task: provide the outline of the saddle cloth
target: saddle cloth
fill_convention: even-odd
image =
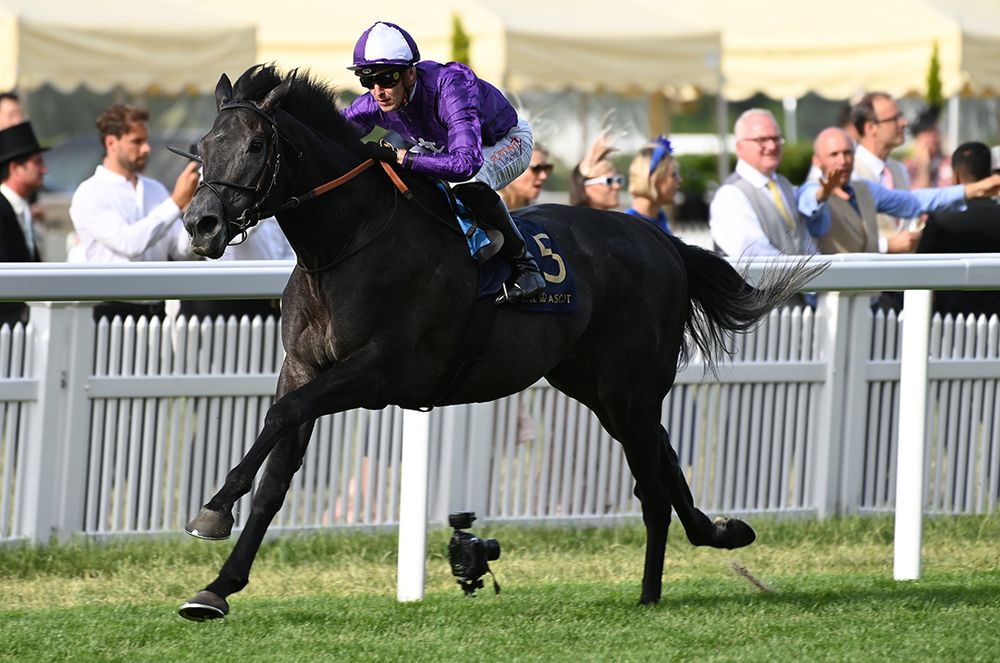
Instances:
[[[575,278],[568,265],[559,253],[556,243],[541,226],[525,218],[513,216],[529,251],[541,270],[546,282],[546,290],[531,300],[505,307],[517,310],[539,312],[568,312],[577,308]],[[495,298],[501,291],[504,283],[510,278],[512,271],[511,265],[497,251],[498,241],[489,235],[500,235],[493,229],[486,231],[474,221],[470,212],[440,181],[437,185],[448,201],[457,222],[465,236],[470,255],[479,264],[479,278],[477,298]]]

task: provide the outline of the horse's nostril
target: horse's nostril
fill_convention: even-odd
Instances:
[[[197,222],[197,234],[203,236],[211,236],[217,233],[221,225],[221,222],[219,218],[215,216],[204,216]]]

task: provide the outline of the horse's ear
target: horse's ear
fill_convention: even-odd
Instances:
[[[218,82],[215,91],[217,110],[221,110],[221,107],[232,100],[233,92],[232,84],[228,76],[223,72]]]
[[[273,89],[269,92],[261,104],[260,109],[266,113],[272,113],[280,104],[287,95],[290,90],[295,79],[294,76],[289,76]]]

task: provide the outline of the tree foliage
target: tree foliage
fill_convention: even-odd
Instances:
[[[939,107],[943,105],[944,100],[942,90],[942,84],[940,76],[940,66],[939,57],[938,44],[935,40],[932,50],[927,76],[927,87],[926,100],[929,107]]]
[[[451,56],[453,61],[459,62],[471,66],[470,57],[470,40],[469,36],[465,31],[460,18],[457,14],[452,14],[452,21]]]

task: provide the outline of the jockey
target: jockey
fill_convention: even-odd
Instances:
[[[351,68],[371,93],[360,96],[342,113],[366,134],[376,126],[396,132],[415,146],[409,150],[369,143],[372,157],[399,164],[402,168],[453,183],[455,193],[480,222],[498,230],[503,237],[502,253],[511,263],[514,273],[495,303],[520,302],[544,291],[545,281],[500,196],[496,193],[525,171],[531,160],[533,137],[527,121],[518,119],[515,109],[495,87],[477,77],[467,66],[456,62],[444,64],[427,60],[421,61],[415,40],[403,29],[391,23],[377,22],[362,34],[355,47]]]

